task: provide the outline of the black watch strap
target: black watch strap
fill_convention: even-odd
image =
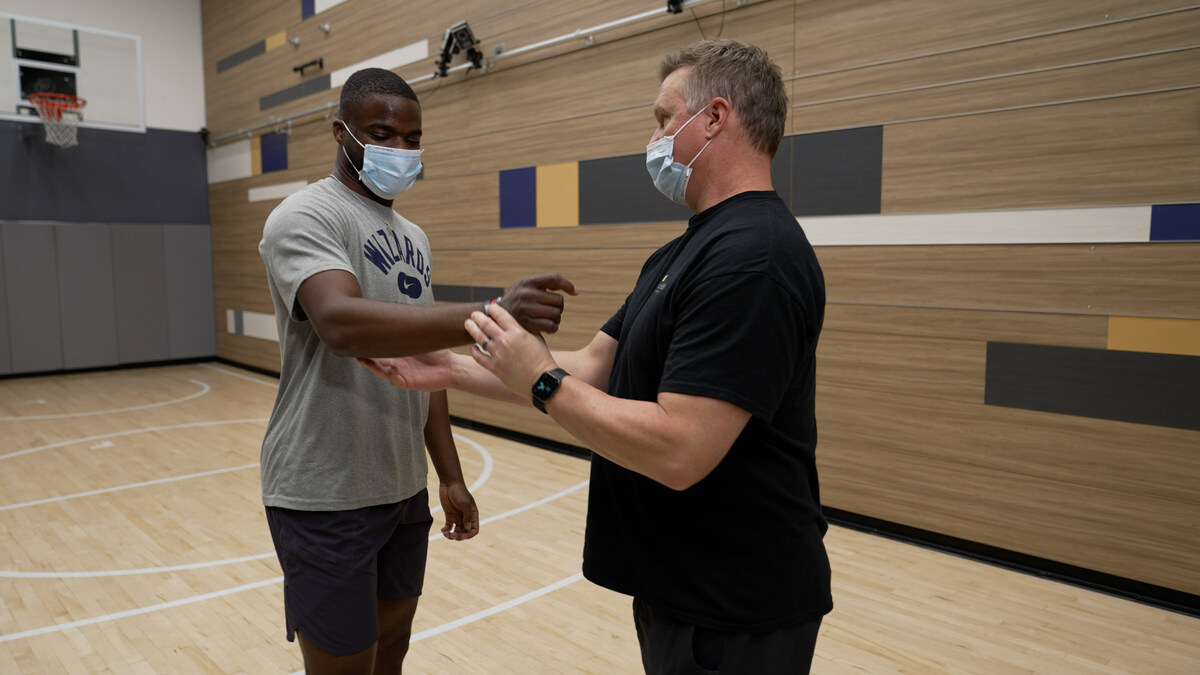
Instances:
[[[557,368],[552,370],[544,372],[535,382],[532,387],[532,401],[534,406],[541,412],[546,413],[545,404],[559,387],[563,379],[569,375],[563,368]]]

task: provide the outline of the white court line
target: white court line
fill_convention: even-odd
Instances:
[[[276,557],[275,552],[228,559],[170,566],[121,570],[45,572],[26,572],[0,571],[0,578],[33,578],[46,579],[69,578],[95,578],[165,573],[201,569],[230,564],[253,561]]]
[[[108,615],[64,623],[0,636],[0,643],[77,628],[100,623],[186,605],[282,582],[283,576],[201,595],[130,610]]]
[[[524,595],[467,616],[415,634],[410,639],[410,644],[435,636],[502,612],[548,594],[583,579],[583,573],[578,573],[552,584],[535,590]],[[290,675],[304,675],[307,671],[301,670]]]
[[[418,633],[411,637],[410,642],[416,642],[468,624],[509,609],[552,592],[583,579],[582,573],[577,573],[552,584],[541,588],[524,595],[467,616]]]
[[[278,383],[265,381],[234,371],[214,366],[210,364],[197,364],[201,367],[206,368],[221,373],[273,388],[278,388]]]
[[[225,425],[226,424],[257,423],[266,423],[268,418],[250,418],[248,419],[224,420],[178,424],[130,430],[75,439],[39,446],[6,454],[0,456],[1,460],[54,448],[100,440],[144,433],[189,428]]]
[[[258,463],[212,470],[208,471],[141,482],[100,489],[14,504],[0,505],[0,511],[9,510],[91,496],[184,480],[259,467]],[[1,571],[0,576],[5,575]]]
[[[54,419],[82,417],[126,412],[147,409],[180,403],[207,394],[211,388],[207,383],[190,378],[189,381],[200,386],[201,391],[184,397],[167,401],[130,407],[96,411],[40,415],[0,417],[0,422],[7,421],[20,421]]]
[[[275,557],[275,552],[233,558],[177,565],[120,570],[33,572],[10,571],[0,570],[0,578],[94,578],[165,573],[209,568]],[[258,463],[240,466],[126,485],[11,505],[0,506],[0,511],[100,494],[253,468],[258,468]],[[482,445],[470,439],[454,434],[455,438],[475,448],[483,458],[484,468],[480,476],[468,489],[473,493],[485,484],[493,472],[494,462],[490,454]],[[538,504],[544,503],[582,487],[577,486],[566,491],[482,522],[486,522],[517,513]],[[440,533],[429,537],[430,542],[441,537]],[[442,509],[439,504],[431,513]]]
[[[0,635],[0,643],[86,626],[185,605],[206,600],[213,599],[268,585],[283,582],[283,576],[187,598],[102,616],[35,629],[7,635]],[[567,585],[582,578],[580,573],[505,603],[433,629],[426,630],[414,637],[413,640],[422,639],[517,605]],[[588,484],[588,480],[535,503],[542,504],[571,493]],[[528,509],[527,505],[509,511],[490,519],[489,522],[520,513]]]

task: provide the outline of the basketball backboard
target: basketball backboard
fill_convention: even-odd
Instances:
[[[38,116],[27,96],[32,93],[50,92],[80,96],[88,101],[79,126],[129,131],[145,132],[141,41],[139,36],[45,20],[0,13],[0,119],[31,121]]]

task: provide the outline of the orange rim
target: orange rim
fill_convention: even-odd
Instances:
[[[45,93],[34,93],[28,95],[28,100],[37,107],[42,117],[58,121],[64,111],[76,111],[86,106],[86,101],[79,97],[67,94],[49,92]]]

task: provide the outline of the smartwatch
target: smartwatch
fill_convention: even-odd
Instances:
[[[532,387],[532,401],[534,406],[543,413],[547,412],[544,406],[560,385],[563,379],[569,375],[563,368],[557,368],[552,370],[542,373]]]

